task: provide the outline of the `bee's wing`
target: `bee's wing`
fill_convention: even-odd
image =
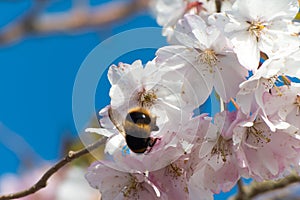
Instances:
[[[108,113],[109,117],[112,122],[121,134],[125,137],[125,131],[123,125],[122,126],[123,119],[119,112],[118,112],[110,107],[109,106]]]

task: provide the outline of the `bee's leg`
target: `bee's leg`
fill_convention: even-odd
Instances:
[[[149,147],[152,147],[156,144],[157,140],[161,140],[161,138],[150,138],[149,145]]]
[[[156,125],[154,125],[151,130],[152,131],[158,131],[159,129],[160,128]]]
[[[157,140],[161,140],[161,138],[152,138],[150,137],[148,141],[148,146],[151,148],[148,148],[147,152],[146,150],[146,154],[150,153],[152,149],[152,147],[156,144]]]

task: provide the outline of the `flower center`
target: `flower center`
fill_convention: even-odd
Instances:
[[[296,106],[297,107],[296,116],[300,116],[300,94],[297,94],[296,99],[294,103]]]
[[[216,143],[211,152],[212,156],[213,155],[217,154],[218,160],[221,156],[223,162],[226,162],[227,160],[227,158],[225,158],[229,155],[233,155],[232,154],[230,147],[229,141],[224,139],[222,136],[219,136],[217,143]]]
[[[264,26],[262,22],[251,21],[253,22],[248,21],[248,22],[250,25],[250,27],[248,29],[249,32],[253,34],[258,38],[260,37],[261,33],[261,31],[265,28],[265,24]]]
[[[255,145],[268,143],[272,140],[263,132],[265,131],[258,129],[256,126],[255,128],[255,124],[252,126],[247,128],[246,136],[246,140],[250,140],[251,137],[251,143],[257,144]]]
[[[181,177],[179,176],[183,175],[183,169],[179,167],[175,164],[170,164],[167,169],[168,175],[169,173],[172,177],[176,178],[177,177]]]
[[[267,91],[268,91],[272,89],[272,88],[276,88],[274,89],[279,93],[277,94],[281,94],[281,92],[277,86],[275,85],[277,84],[275,84],[278,79],[278,77],[276,76],[274,76],[267,79],[263,78],[262,79],[262,84],[266,92]]]
[[[155,91],[151,90],[147,91],[143,88],[143,90],[142,91],[138,93],[138,102],[141,107],[150,107],[154,104],[157,99],[157,94],[156,96]]]
[[[206,64],[210,66],[211,67],[215,66],[217,64],[218,60],[218,59],[214,51],[215,50],[207,49],[204,51],[198,52],[200,53],[199,60],[202,64]]]
[[[141,185],[140,185],[138,181],[135,177],[131,176],[130,181],[129,179],[129,184],[122,189],[122,192],[124,197],[128,197],[137,195],[137,192],[139,191],[137,191]]]

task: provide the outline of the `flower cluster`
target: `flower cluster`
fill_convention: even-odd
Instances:
[[[99,111],[101,128],[97,129],[87,129],[87,132],[95,132],[108,137],[105,149],[106,160],[97,161],[89,168],[86,178],[92,186],[100,191],[103,199],[213,199],[213,194],[229,191],[241,177],[250,178],[258,181],[279,179],[292,171],[299,171],[300,157],[300,42],[299,34],[300,26],[293,20],[299,9],[298,0],[226,0],[222,1],[206,0],[178,0],[174,1],[164,0],[153,0],[152,5],[158,24],[163,25],[163,35],[168,37],[170,44],[157,50],[155,59],[143,66],[139,60],[131,64],[112,65],[108,72],[108,78],[111,84],[110,94],[111,104]],[[221,111],[210,118],[208,113],[195,114],[194,111],[207,101],[210,95],[217,93],[221,106]]]

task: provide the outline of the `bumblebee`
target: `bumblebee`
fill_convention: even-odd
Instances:
[[[150,135],[152,131],[157,131],[160,129],[156,125],[156,117],[152,116],[148,110],[144,108],[140,107],[136,107],[129,110],[122,124],[118,123],[117,119],[119,115],[116,111],[110,108],[108,111],[109,117],[113,123],[119,131],[125,138],[127,145],[134,153],[141,154],[145,152],[150,152],[152,148],[155,144],[158,138],[152,138]]]

